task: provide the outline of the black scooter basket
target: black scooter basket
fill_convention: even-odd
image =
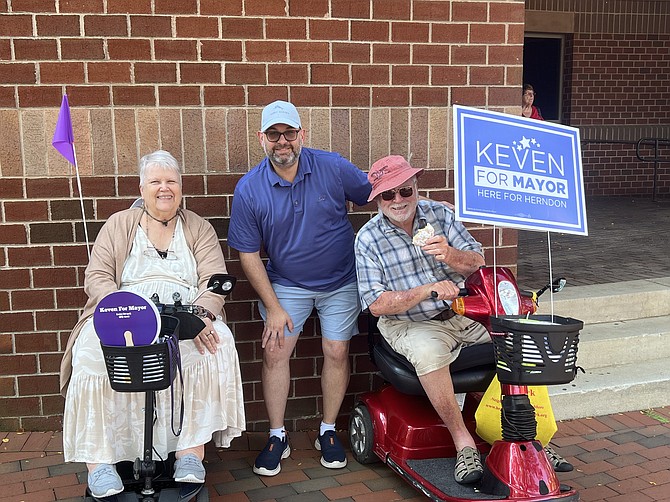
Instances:
[[[161,315],[161,330],[158,343],[150,345],[129,347],[101,345],[110,382],[112,389],[119,392],[133,392],[156,391],[168,388],[174,379],[180,365],[180,357],[178,345],[179,337],[179,320],[174,316]]]
[[[574,319],[548,315],[535,315],[533,316],[520,316],[490,317],[498,378],[501,383],[515,385],[547,385],[568,383],[574,379],[577,369],[576,365],[579,334],[584,322]],[[531,321],[540,321],[551,322],[555,324],[535,324]],[[531,322],[522,321],[529,318]]]

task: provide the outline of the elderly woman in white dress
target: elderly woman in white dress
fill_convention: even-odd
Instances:
[[[216,232],[211,225],[192,211],[181,209],[182,185],[180,168],[175,158],[166,151],[155,151],[140,160],[140,191],[144,205],[114,213],[102,227],[96,240],[85,275],[85,289],[88,299],[81,318],[70,336],[61,367],[61,391],[65,396],[63,447],[65,460],[87,463],[89,488],[95,497],[107,497],[123,491],[123,486],[113,464],[126,460],[134,460],[143,451],[144,393],[122,393],[111,390],[100,345],[92,320],[96,305],[108,292],[126,290],[150,296],[157,292],[162,302],[171,303],[174,293],[179,293],[183,303],[189,304],[205,288],[210,275],[226,272],[224,258]],[[245,420],[239,363],[232,333],[225,323],[224,298],[208,291],[196,302],[206,309],[205,328],[192,340],[184,340],[179,343],[183,372],[184,419],[181,434],[175,437],[171,425],[172,405],[169,389],[156,393],[155,451],[161,459],[176,451],[175,481],[205,483],[205,470],[202,463],[205,444],[213,439],[218,447],[226,447],[244,430]],[[180,386],[174,385],[175,399],[181,399]]]

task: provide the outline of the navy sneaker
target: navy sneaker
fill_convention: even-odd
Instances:
[[[342,468],[347,465],[347,461],[346,454],[342,445],[337,436],[335,431],[329,430],[322,435],[318,436],[315,442],[315,448],[323,453],[320,462],[325,467],[333,469]]]
[[[257,457],[253,467],[253,472],[259,475],[268,476],[273,476],[278,474],[281,469],[280,461],[286,458],[290,455],[291,451],[288,441],[288,434],[283,440],[274,435],[270,437],[265,447]]]

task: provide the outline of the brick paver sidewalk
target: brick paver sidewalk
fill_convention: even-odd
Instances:
[[[631,502],[670,501],[670,406],[657,409],[560,422],[558,431],[553,441],[559,452],[575,465],[575,472],[559,474],[561,481],[579,489],[582,502]],[[335,500],[362,502],[389,502],[395,500],[410,500],[422,501],[426,499],[380,462],[371,466],[362,466],[350,458],[348,466],[340,470],[329,470],[319,464],[319,454],[313,447],[316,432],[291,433],[292,455],[282,463],[282,472],[274,477],[258,477],[250,469],[266,438],[265,433],[249,433],[234,441],[231,449],[219,450],[208,444],[206,459],[207,479],[211,499],[232,502],[277,500],[284,502],[317,502]],[[64,464],[61,452],[61,432],[0,433],[0,502],[23,501],[82,500],[86,483],[85,467],[81,464]],[[340,437],[347,445],[346,432]]]

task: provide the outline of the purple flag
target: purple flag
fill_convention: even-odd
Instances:
[[[62,102],[55,130],[52,142],[53,147],[67,160],[72,164],[76,166],[76,162],[74,150],[74,141],[71,117],[67,95],[63,95]]]

